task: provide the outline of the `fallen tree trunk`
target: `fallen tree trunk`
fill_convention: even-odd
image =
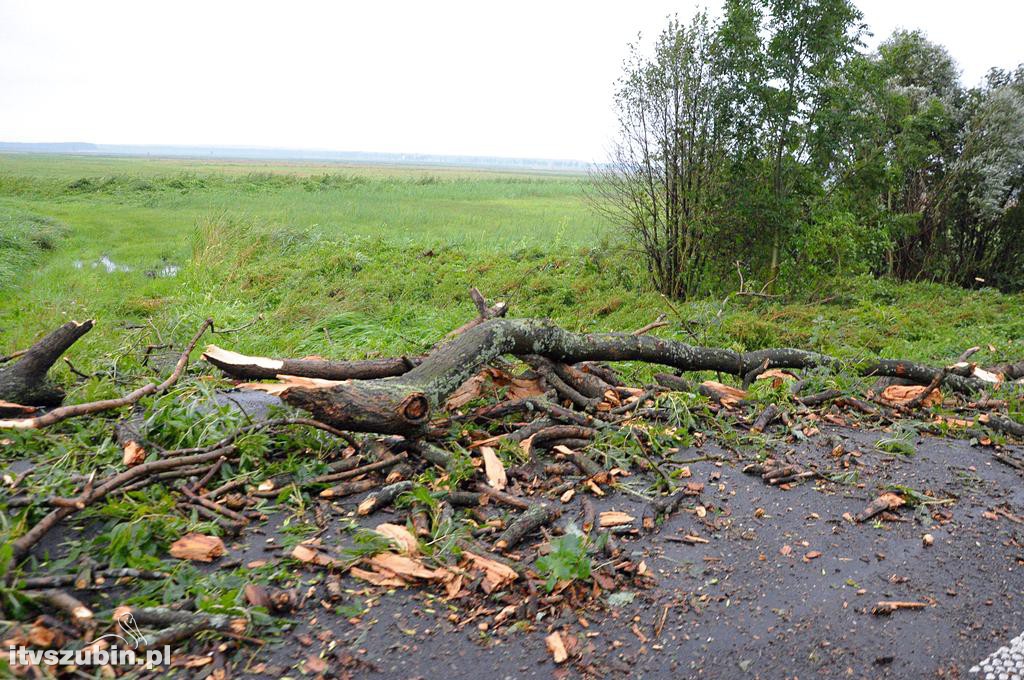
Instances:
[[[665,365],[681,371],[714,371],[742,377],[758,367],[801,369],[825,366],[837,369],[845,367],[863,376],[897,376],[928,385],[945,370],[902,360],[877,360],[849,366],[828,355],[793,348],[767,349],[745,352],[695,346],[660,338],[618,333],[572,333],[547,320],[495,318],[482,323],[436,348],[416,367],[400,376],[371,380],[353,380],[327,388],[290,387],[281,395],[285,402],[313,413],[318,419],[342,429],[390,434],[424,435],[434,409],[483,366],[506,354],[521,356],[537,355],[557,362],[574,363],[585,361],[638,361]],[[957,391],[972,392],[991,384],[977,377],[947,374],[941,382]]]
[[[40,340],[27,350],[20,353],[17,362],[0,369],[0,400],[24,405],[50,407],[58,406],[63,400],[65,393],[60,387],[52,383],[47,376],[48,371],[66,350],[93,327],[93,320],[80,323],[72,321],[65,324]]]

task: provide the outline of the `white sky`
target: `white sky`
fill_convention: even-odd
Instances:
[[[610,94],[628,43],[641,30],[646,36],[658,31],[671,11],[687,18],[700,3],[683,0],[573,0],[439,1],[260,2],[227,0],[90,0],[0,0],[0,141],[79,141],[122,144],[228,145],[366,151],[462,154],[600,160],[614,131]],[[968,83],[976,83],[990,66],[1011,67],[1024,60],[1020,29],[1024,22],[1024,3],[1017,0],[859,0],[876,42],[898,27],[922,28],[958,59]]]

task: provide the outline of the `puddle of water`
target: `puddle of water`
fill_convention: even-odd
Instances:
[[[88,264],[92,269],[101,268],[109,274],[120,272],[124,273],[131,272],[132,268],[126,265],[119,264],[105,254],[98,259]],[[151,278],[163,278],[176,277],[180,272],[182,266],[170,263],[165,260],[159,268],[145,271],[145,275]],[[72,264],[75,269],[81,269],[85,268],[86,264],[83,260],[75,260]]]
[[[124,272],[130,272],[131,268],[125,265],[120,265],[116,263],[106,255],[104,253],[93,265],[93,267],[101,266],[105,269],[107,273]]]
[[[160,267],[156,269],[146,270],[145,275],[150,278],[169,278],[177,276],[181,268],[179,265],[173,264],[165,260]]]
[[[125,265],[120,265],[113,261],[109,256],[104,254],[98,259],[88,264],[92,268],[103,268],[107,273],[122,272],[130,272],[131,268]],[[75,260],[72,265],[76,269],[83,269],[87,263],[81,260]]]

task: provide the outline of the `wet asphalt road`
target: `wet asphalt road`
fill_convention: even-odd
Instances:
[[[532,626],[477,628],[488,616],[459,625],[464,615],[426,589],[367,594],[365,583],[346,577],[352,603],[373,604],[358,621],[349,621],[350,611],[320,604],[320,591],[294,617],[295,624],[285,635],[240,655],[233,677],[303,677],[308,657],[323,656],[336,677],[467,679],[598,677],[673,678],[985,678],[969,671],[991,656],[1012,658],[1012,641],[1024,632],[1024,525],[1006,517],[1024,517],[1024,475],[992,458],[991,450],[963,441],[925,437],[918,440],[914,457],[885,454],[872,446],[882,434],[832,426],[793,450],[793,460],[825,470],[835,468],[834,445],[861,452],[856,483],[808,482],[784,491],[742,472],[739,465],[706,461],[689,464],[693,481],[706,484],[702,495],[685,504],[656,531],[619,540],[625,557],[645,563],[654,577],[652,587],[632,589],[633,601],[617,608],[604,604],[535,621]],[[902,508],[880,522],[850,523],[843,514],[855,514],[890,485],[903,485],[954,502],[920,509]],[[266,550],[270,525],[230,545],[232,560],[274,559],[281,553]],[[543,640],[553,630],[578,640],[580,653],[563,664],[554,664]],[[641,516],[640,499],[622,492],[595,500],[598,511],[614,509]],[[871,613],[878,601],[919,601],[927,606],[882,616]],[[56,555],[74,528],[55,530],[40,547]],[[560,523],[578,520],[578,498],[565,507]],[[690,458],[717,450],[709,443],[703,450],[682,450],[677,457]],[[679,540],[693,534],[709,542],[692,545]],[[374,514],[369,525],[389,520],[387,512]],[[1024,448],[1007,447],[1004,451],[1024,459]],[[304,572],[309,581],[320,581],[323,572]],[[694,511],[697,503],[708,509],[703,519]],[[926,532],[935,539],[929,547],[921,539]]]
[[[980,677],[968,671],[1024,631],[1024,526],[991,511],[1000,506],[1015,516],[1024,516],[1024,476],[993,459],[988,449],[957,440],[919,438],[915,457],[903,457],[879,452],[871,445],[881,434],[832,427],[795,451],[796,460],[828,467],[835,442],[862,452],[859,484],[807,483],[783,491],[732,466],[710,462],[691,463],[692,480],[706,482],[705,493],[666,521],[656,532],[620,542],[627,555],[653,569],[656,586],[635,592],[634,602],[620,608],[603,608],[536,622],[532,631],[479,631],[474,622],[461,628],[447,620],[445,604],[423,591],[404,591],[381,598],[357,626],[321,612],[313,626],[299,624],[312,635],[329,626],[334,646],[348,648],[361,663],[347,671],[351,677],[477,679],[603,676],[737,678],[957,678]],[[902,508],[885,521],[853,524],[842,516],[857,513],[882,490],[895,483],[956,502],[919,509]],[[543,639],[552,629],[579,638],[583,654],[562,665],[553,664]],[[273,651],[270,671],[291,666],[311,651],[287,639]],[[871,613],[879,601],[923,601],[925,608],[880,615]],[[615,494],[598,502],[598,508],[641,512],[633,496]],[[689,534],[708,539],[708,543],[691,545],[673,540]],[[692,509],[699,502],[710,511],[702,521]],[[921,540],[926,532],[935,539],[930,547]],[[570,505],[561,522],[575,518]]]

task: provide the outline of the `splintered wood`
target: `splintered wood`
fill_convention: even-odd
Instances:
[[[498,457],[494,449],[487,446],[481,446],[480,450],[484,463],[486,477],[490,486],[498,490],[502,490],[506,488],[507,484],[507,478],[504,466]]]
[[[381,523],[375,529],[375,531],[393,542],[398,548],[401,553],[407,555],[414,555],[418,553],[418,542],[415,537],[403,526],[387,523]]]
[[[192,533],[184,536],[173,543],[170,548],[170,554],[175,558],[204,562],[210,562],[226,553],[224,542],[218,537]]]
[[[287,375],[281,374],[276,382],[255,383],[251,382],[239,384],[237,388],[257,391],[261,391],[273,396],[279,396],[289,389],[295,387],[314,388],[312,389],[327,388],[341,384],[342,381]]]
[[[925,386],[911,385],[913,386],[891,385],[883,390],[880,396],[886,401],[896,405],[902,405],[907,404],[922,396],[927,389],[929,392],[920,403],[923,407],[928,407],[941,404],[943,399],[942,393],[938,389],[930,390]]]
[[[855,517],[858,522],[863,522],[885,511],[895,509],[905,504],[906,501],[900,495],[890,492],[885,492],[870,503],[861,511]]]
[[[545,638],[546,645],[552,656],[553,661],[557,664],[564,663],[568,658],[568,653],[559,631],[555,631]]]
[[[410,587],[433,583],[443,587],[448,598],[459,596],[466,581],[480,576],[480,587],[487,594],[507,587],[519,578],[519,574],[511,567],[498,561],[475,552],[463,550],[458,565],[431,567],[424,562],[424,557],[419,552],[418,543],[414,535],[405,528],[394,524],[382,523],[376,527],[375,532],[389,539],[399,552],[382,552],[360,558],[353,563],[335,558],[324,552],[314,541],[297,545],[293,550],[291,556],[299,561],[316,566],[345,571],[355,577],[375,585],[389,587]]]

